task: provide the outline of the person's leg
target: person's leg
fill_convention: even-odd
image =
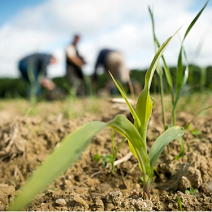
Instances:
[[[34,85],[32,86],[35,86],[35,92],[36,96],[40,95],[41,93],[41,85],[39,79],[40,81],[40,74],[39,70],[35,70],[33,71],[34,75]]]
[[[26,64],[22,62],[20,62],[18,67],[21,74],[21,78],[25,81],[26,85],[26,91],[25,89],[26,95],[28,98],[30,94],[30,82],[27,71],[28,71],[27,68],[27,64]]]
[[[69,82],[69,84],[74,90],[77,96],[78,95],[84,95],[86,94],[85,85],[84,79],[82,71],[79,67],[70,65],[67,68],[67,78]]]
[[[29,83],[29,79],[27,71],[27,64],[26,64],[22,62],[20,64],[19,62],[19,67],[18,67],[21,74],[21,76],[25,81]]]

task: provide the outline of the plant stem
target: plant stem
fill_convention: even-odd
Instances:
[[[160,81],[160,90],[161,96],[160,94],[161,98],[162,112],[162,116],[164,127],[164,131],[166,127],[166,119],[165,114],[164,99],[164,91],[163,82],[163,78],[161,74],[159,75]]]
[[[150,198],[149,183],[149,177],[144,174],[143,179],[143,191],[147,196],[149,200]]]
[[[176,108],[175,105],[172,109],[172,123],[174,127],[176,124]]]

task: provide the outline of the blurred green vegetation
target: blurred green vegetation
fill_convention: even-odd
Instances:
[[[186,91],[193,92],[197,92],[207,90],[212,90],[212,67],[210,66],[203,68],[199,67],[195,65],[190,65],[189,75],[188,80],[186,87]],[[0,78],[0,98],[13,98],[26,97],[26,85],[24,81],[20,78]],[[130,71],[130,77],[133,84],[139,92],[139,90],[143,89],[146,71],[147,70],[134,70],[136,69]],[[68,87],[68,82],[66,77],[58,77],[52,79],[59,88],[65,93],[69,94]],[[156,73],[153,78],[151,89],[151,93],[159,93],[159,79]],[[99,76],[99,81],[98,88],[100,89],[104,87],[107,81],[107,73]],[[172,67],[170,68],[173,79],[176,79],[176,67]],[[164,89],[165,93],[168,92],[168,85],[166,81],[165,74],[164,77]]]

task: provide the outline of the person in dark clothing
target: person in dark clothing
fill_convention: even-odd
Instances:
[[[86,63],[84,59],[79,53],[77,47],[78,42],[79,44],[80,37],[79,35],[75,35],[71,44],[67,46],[66,51],[66,75],[70,85],[72,88],[76,89],[76,95],[84,95],[86,94],[84,76],[82,70],[83,65]]]
[[[115,50],[109,49],[103,49],[99,52],[95,65],[93,77],[93,81],[94,89],[96,89],[96,85],[98,80],[98,68],[101,66],[104,70],[105,71],[110,71],[113,76],[116,80],[121,82],[123,85],[127,85],[129,82],[129,71],[126,67],[123,55],[119,52]],[[106,84],[105,88],[103,89],[106,94],[111,93],[113,93],[116,88],[114,83],[110,76],[108,74],[108,81]]]
[[[41,91],[41,85],[45,87],[49,90],[53,90],[55,88],[55,84],[50,80],[47,77],[47,66],[51,64],[55,64],[56,63],[56,59],[53,55],[41,53],[36,53],[29,55],[20,60],[18,64],[18,67],[23,79],[27,82],[30,87],[30,90],[34,89],[35,95],[39,95]],[[29,88],[28,91],[29,93]]]

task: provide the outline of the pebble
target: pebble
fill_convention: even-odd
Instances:
[[[169,203],[168,207],[169,209],[173,209],[173,204],[171,203]]]
[[[56,204],[63,206],[67,204],[66,203],[65,199],[57,199],[56,202]]]

